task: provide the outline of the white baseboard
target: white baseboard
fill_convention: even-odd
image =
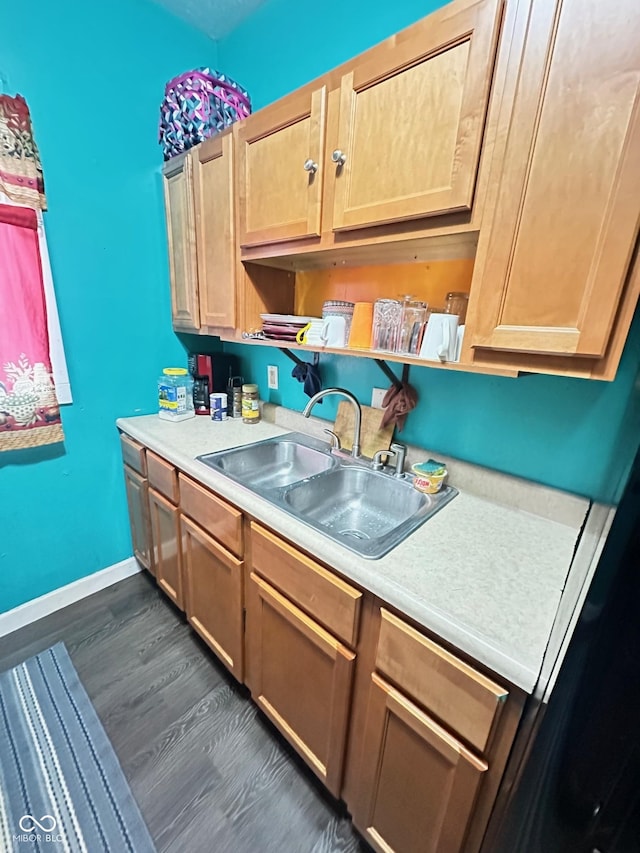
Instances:
[[[37,620],[118,582],[141,571],[141,566],[133,556],[122,561],[19,606],[5,613],[0,615],[0,637],[5,636]]]

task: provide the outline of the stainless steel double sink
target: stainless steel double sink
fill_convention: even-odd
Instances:
[[[445,486],[436,495],[428,495],[414,490],[410,478],[399,478],[390,473],[373,470],[365,461],[332,452],[327,444],[301,433],[289,433],[284,435],[240,447],[199,456],[200,461],[264,498],[297,519],[365,558],[378,559],[387,553],[458,494],[453,487]]]

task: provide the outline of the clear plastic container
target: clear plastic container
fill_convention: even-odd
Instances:
[[[158,394],[159,414],[160,418],[176,422],[195,417],[193,398],[193,390],[194,380],[185,368],[165,368],[161,376],[158,380]]]

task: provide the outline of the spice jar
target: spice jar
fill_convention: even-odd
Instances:
[[[242,387],[242,417],[243,423],[250,424],[258,423],[260,419],[258,388],[257,384],[244,384]]]

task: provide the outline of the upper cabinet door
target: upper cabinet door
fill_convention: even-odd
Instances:
[[[316,91],[296,93],[244,120],[239,127],[239,200],[240,246],[248,246],[321,235],[321,200],[323,176],[323,151],[325,131],[326,88],[322,87]]]
[[[202,326],[218,328],[234,328],[236,317],[235,284],[236,274],[236,257],[234,211],[234,158],[233,133],[229,131],[205,141],[194,152],[194,189],[197,231],[200,319]]]
[[[513,58],[509,72],[519,80],[513,114],[502,122],[508,135],[504,161],[492,169],[499,188],[492,221],[481,231],[468,318],[472,346],[544,354],[570,354],[599,357],[605,353],[638,232],[640,216],[640,53],[640,3],[636,0],[536,0],[530,4],[523,56]]]
[[[180,330],[198,330],[200,325],[198,294],[198,282],[191,154],[186,154],[168,162],[163,169],[163,176],[169,256],[172,313],[173,327]]]
[[[451,212],[471,210],[502,10],[502,0],[457,0],[373,51],[368,59],[341,80],[338,148],[332,154],[335,183],[333,230],[342,230]]]

